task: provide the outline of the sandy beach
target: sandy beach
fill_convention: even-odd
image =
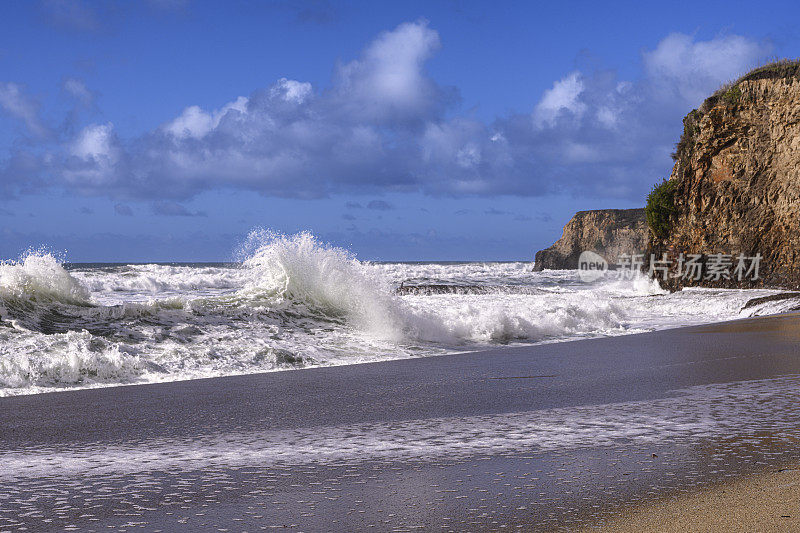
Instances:
[[[656,531],[665,532],[708,531],[743,532],[752,531],[779,532],[800,530],[800,469],[796,465],[774,469],[677,496],[672,496],[653,502],[624,509],[605,522],[603,526],[593,525],[584,531],[625,532]]]
[[[1,398],[0,406],[0,530],[163,530],[226,529],[237,532],[289,526],[299,530],[492,530],[508,527],[529,530],[575,529],[605,525],[616,530],[695,527],[722,530],[735,523],[748,530],[745,518],[761,517],[778,531],[796,514],[788,509],[793,471],[778,475],[774,471],[800,461],[799,315],[782,315],[635,335],[357,365]]]

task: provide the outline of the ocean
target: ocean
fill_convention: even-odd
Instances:
[[[636,333],[693,324],[707,323],[782,311],[780,301],[743,309],[748,300],[778,292],[766,290],[687,289],[670,295],[647,278],[580,280],[577,271],[532,271],[532,262],[364,262],[346,250],[324,244],[308,232],[291,236],[256,231],[231,263],[69,264],[46,252],[29,252],[19,260],[0,263],[0,397],[79,388],[133,384],[360,363],[403,358],[435,356],[505,345],[533,344]]]

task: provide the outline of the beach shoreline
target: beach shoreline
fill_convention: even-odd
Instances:
[[[706,322],[684,325],[673,325],[650,331],[637,331],[612,335],[604,334],[592,334],[582,338],[548,339],[531,343],[513,343],[490,346],[464,346],[462,350],[418,357],[403,357],[395,359],[371,360],[305,366],[277,368],[269,370],[258,370],[209,376],[201,375],[194,377],[167,377],[162,380],[145,380],[126,382],[97,382],[86,385],[69,384],[62,387],[50,386],[40,386],[33,390],[27,390],[23,392],[9,391],[5,394],[0,394],[0,399],[22,396],[34,396],[75,392],[89,390],[123,388],[143,386],[164,385],[175,383],[211,380],[249,376],[269,375],[275,373],[316,370],[320,369],[368,365],[377,365],[399,361],[426,358],[456,357],[466,354],[489,354],[505,350],[516,350],[556,344],[566,344],[611,338],[634,336],[658,332],[678,331],[709,326],[723,325],[774,317],[800,315],[796,310],[780,312],[750,317],[733,318],[715,322]]]
[[[310,531],[352,528],[494,529],[503,526],[545,530],[614,524],[615,512],[631,513],[685,490],[699,494],[720,483],[800,461],[795,439],[800,438],[797,341],[800,337],[800,314],[785,314],[640,334],[355,365],[311,368],[301,372],[278,372],[0,398],[0,492],[16,495],[0,502],[0,527],[54,530],[67,525],[121,527],[132,515],[149,529],[189,530],[193,527],[257,527],[282,524]],[[54,496],[31,500],[44,486],[62,489],[73,499],[66,507]],[[126,505],[106,497],[118,493]]]

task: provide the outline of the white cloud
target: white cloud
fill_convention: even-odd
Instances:
[[[73,145],[72,150],[72,154],[84,160],[93,159],[115,159],[116,150],[113,146],[113,124],[109,123],[105,124],[95,124],[84,128]]]
[[[270,90],[273,97],[278,97],[288,102],[296,104],[301,104],[312,94],[312,85],[307,82],[301,82],[294,80],[290,80],[286,78],[281,78]]]
[[[586,105],[578,99],[584,90],[584,83],[579,72],[573,72],[564,78],[554,83],[552,88],[546,91],[534,110],[534,121],[539,126],[554,125],[559,116],[565,111],[569,112],[574,118],[580,118],[586,110]]]
[[[284,78],[212,110],[191,105],[153,131],[121,143],[110,124],[91,124],[62,145],[14,153],[0,168],[0,185],[4,194],[52,180],[88,194],[122,195],[161,200],[184,200],[204,190],[227,187],[247,189],[274,196],[317,197],[342,192],[375,193],[413,191],[436,194],[490,194],[539,195],[555,191],[585,195],[639,198],[672,167],[669,154],[681,130],[681,117],[699,102],[687,100],[704,97],[763,47],[738,35],[699,43],[681,35],[670,35],[642,57],[644,75],[636,80],[620,80],[614,71],[570,72],[544,92],[535,108],[500,117],[489,123],[447,110],[453,98],[425,72],[425,63],[439,47],[439,35],[424,22],[405,23],[377,37],[357,59],[335,68],[332,86],[318,89],[306,82]],[[37,107],[12,84],[0,85],[0,106],[34,128],[38,123]],[[86,87],[76,84],[66,89],[79,96]]]
[[[349,105],[352,110],[379,120],[387,117],[406,118],[427,114],[437,102],[438,88],[423,71],[424,63],[441,47],[438,33],[428,27],[427,21],[400,24],[395,30],[383,33],[366,48],[361,58],[341,66],[338,71],[339,94]]]
[[[10,82],[4,83],[0,82],[0,108],[10,115],[22,121],[30,132],[41,137],[47,135],[48,131],[41,122],[38,115],[38,106],[35,101],[23,93],[21,87],[17,84]]]
[[[607,128],[611,129],[617,126],[618,122],[618,117],[614,110],[606,106],[601,106],[597,111],[596,115],[598,120],[601,124]]]
[[[668,97],[670,92],[678,94],[686,104],[695,107],[712,92],[725,82],[731,80],[756,66],[766,57],[771,48],[766,44],[735,35],[722,36],[706,41],[694,41],[690,35],[674,33],[661,40],[655,49],[643,54],[644,64],[648,77],[653,81],[654,88]]]
[[[192,138],[199,139],[204,137],[219,125],[220,121],[226,116],[229,111],[233,111],[237,113],[245,113],[248,100],[246,97],[238,97],[238,98],[219,109],[210,113],[203,110],[197,105],[188,107],[177,117],[172,121],[163,126],[164,130],[177,138]]]
[[[436,123],[429,123],[420,141],[424,157],[426,162],[441,165],[446,165],[454,162],[462,168],[468,168],[479,163],[482,157],[479,145],[476,141],[480,138],[484,127],[479,123],[463,119],[456,119],[451,121]]]
[[[201,138],[210,132],[214,124],[214,120],[211,114],[205,112],[198,106],[190,106],[183,110],[182,114],[163,127],[164,129],[176,137],[181,138],[189,137],[196,138]]]
[[[64,175],[69,183],[87,187],[103,186],[113,182],[117,178],[116,171],[116,166],[119,161],[121,151],[114,133],[112,122],[105,124],[92,124],[82,130],[72,144],[70,150],[73,160],[64,171]]]

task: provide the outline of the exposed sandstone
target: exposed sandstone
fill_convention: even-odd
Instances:
[[[800,81],[797,68],[774,78],[762,69],[759,75],[748,75],[727,90],[714,95],[684,119],[685,132],[678,146],[675,164],[669,179],[674,182],[675,200],[667,234],[661,238],[652,237],[648,251],[660,257],[665,253],[674,263],[681,254],[723,254],[752,256],[761,253],[759,281],[730,279],[693,281],[673,277],[661,283],[674,290],[687,285],[734,287],[770,286],[800,288]]]
[[[596,252],[602,256],[611,264],[617,263],[621,254],[645,253],[649,239],[649,231],[645,220],[644,209],[617,209],[582,211],[577,212],[564,228],[562,237],[550,247],[536,253],[535,258],[534,270],[539,271],[545,269],[577,269],[580,253],[587,250]]]

